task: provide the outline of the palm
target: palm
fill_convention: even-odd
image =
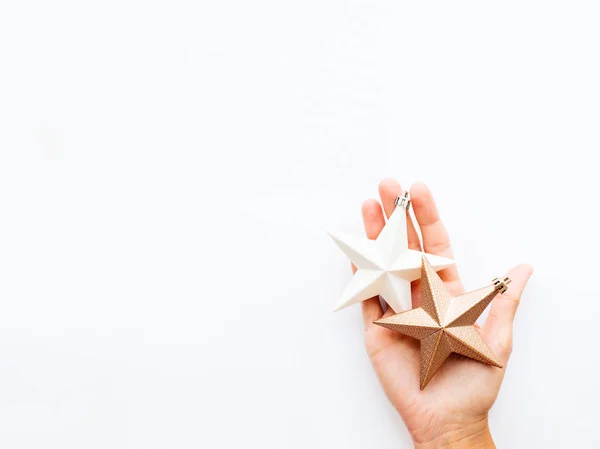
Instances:
[[[386,394],[405,422],[411,434],[417,437],[421,434],[431,434],[450,425],[461,425],[457,417],[468,423],[483,418],[492,405],[498,392],[504,371],[500,369],[453,355],[445,363],[425,389],[421,391],[419,387],[420,357],[420,349],[418,341],[378,326],[372,326],[366,334],[366,346],[373,366],[385,390]]]
[[[490,366],[455,355],[450,357],[423,391],[419,388],[420,354],[419,341],[371,323],[384,315],[377,298],[373,298],[362,303],[365,320],[365,341],[368,354],[386,394],[405,422],[413,438],[424,441],[450,429],[455,428],[485,419],[498,393],[505,370]],[[530,266],[518,266],[509,273],[514,282],[506,295],[498,296],[493,302],[489,318],[480,330],[485,341],[506,366],[510,352],[512,329],[511,323],[522,290],[531,272]],[[440,220],[432,197],[426,187],[418,184],[410,191],[415,214],[420,226],[423,239],[423,248],[426,252],[452,258],[448,236]],[[363,205],[363,217],[368,238],[376,238],[385,223],[381,207],[377,201],[371,200]],[[400,186],[393,181],[383,181],[380,186],[380,194],[386,215],[390,215],[393,208],[393,201],[401,192]],[[453,267],[442,271],[440,275],[449,291],[456,295],[464,292],[457,270]],[[409,245],[414,249],[421,249],[421,242],[410,220],[408,226]],[[420,305],[420,287],[417,280],[413,285],[413,308]],[[389,309],[385,315],[394,313]]]

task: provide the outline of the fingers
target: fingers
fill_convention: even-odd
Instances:
[[[397,197],[401,195],[403,191],[399,183],[393,179],[388,178],[381,181],[379,185],[379,194],[387,217],[389,218],[392,213],[395,209],[395,201]],[[409,249],[421,250],[421,243],[410,214],[407,213],[407,223],[408,243]]]
[[[423,248],[426,253],[437,255],[449,258],[453,258],[453,253],[451,247],[449,236],[441,220],[436,204],[430,191],[424,183],[416,183],[411,187],[410,196],[414,212],[420,228],[423,241]],[[441,278],[447,282],[460,282],[456,266],[453,266],[439,272]]]
[[[376,199],[371,199],[364,202],[362,206],[362,213],[365,232],[368,238],[373,240],[377,238],[379,234],[385,225],[385,221],[380,203]]]
[[[503,363],[506,363],[512,349],[512,338],[513,322],[520,300],[521,296],[530,277],[533,272],[533,268],[529,265],[519,265],[508,271],[507,276],[512,280],[505,293],[497,295],[492,302],[490,311],[483,327],[483,332],[489,345]]]
[[[377,200],[372,199],[364,202],[362,206],[362,213],[365,231],[368,238],[375,240],[385,225],[385,220],[381,206]],[[378,297],[374,297],[362,302],[362,308],[365,325],[365,327],[372,325],[372,321],[379,319],[383,314],[383,312]]]

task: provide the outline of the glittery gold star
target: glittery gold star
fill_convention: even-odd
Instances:
[[[454,297],[447,291],[441,279],[423,255],[421,273],[421,307],[377,320],[375,324],[382,326],[420,340],[421,359],[420,370],[420,386],[421,390],[426,386],[448,357],[454,352],[475,360],[502,368],[497,358],[485,342],[474,325],[477,319],[497,294],[505,291],[510,279],[506,278],[502,281],[495,279],[492,285]]]

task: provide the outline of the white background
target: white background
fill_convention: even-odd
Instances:
[[[517,263],[528,262],[536,267],[515,323],[515,351],[498,401],[491,413],[492,430],[500,448],[598,447],[597,326],[600,292],[597,280],[600,119],[600,9],[595,1],[422,2],[334,0],[282,1],[43,1],[3,0],[0,4],[0,446],[8,448],[394,448],[411,446],[405,428],[383,395],[362,346],[360,307],[330,312],[350,277],[347,260],[325,234],[325,228],[362,233],[360,204],[376,194],[379,179],[393,175],[405,186],[420,179],[432,188],[450,233],[466,288],[477,288]]]

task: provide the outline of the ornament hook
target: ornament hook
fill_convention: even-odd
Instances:
[[[506,286],[511,282],[511,278],[506,277],[502,280],[497,279],[499,278],[494,278],[492,282],[496,290],[497,290],[502,294],[506,291],[508,287]]]
[[[397,197],[394,203],[397,206],[403,207],[406,210],[408,210],[410,206],[410,202],[409,193],[408,191],[405,191],[403,195]]]

